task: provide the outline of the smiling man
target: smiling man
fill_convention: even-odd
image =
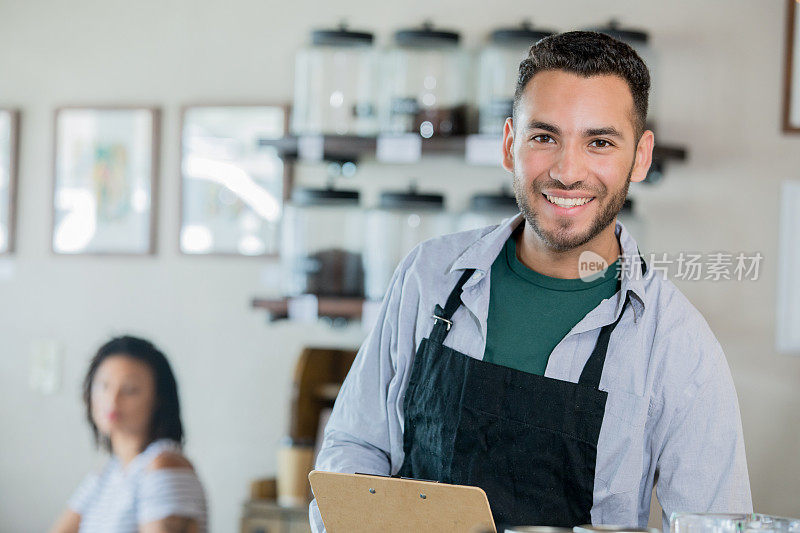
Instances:
[[[521,214],[493,227],[436,238],[417,246],[397,268],[373,330],[362,346],[336,402],[317,461],[318,470],[389,474],[483,487],[498,526],[508,525],[647,524],[653,486],[664,511],[664,529],[672,511],[750,512],[752,507],[738,403],[724,353],[702,316],[670,282],[650,272],[639,256],[635,240],[617,220],[631,182],[643,181],[650,166],[655,137],[645,129],[649,84],[648,68],[630,47],[603,34],[571,31],[538,41],[520,67],[513,117],[505,123],[502,165],[511,173]],[[582,253],[601,258],[606,269],[587,280],[579,270]],[[316,531],[324,529],[314,501],[309,512]]]

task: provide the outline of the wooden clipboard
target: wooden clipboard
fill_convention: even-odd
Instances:
[[[409,532],[497,533],[486,494],[481,488],[385,476],[334,473],[314,470],[308,477],[322,517],[327,533],[405,533]]]

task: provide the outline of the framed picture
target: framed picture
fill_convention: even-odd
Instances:
[[[800,133],[800,5],[800,0],[787,0],[787,15],[786,38],[784,99],[783,120],[783,131],[787,133]]]
[[[15,110],[5,109],[0,109],[0,255],[14,252],[15,236],[16,198],[18,149],[19,112]]]
[[[260,139],[278,139],[286,135],[289,115],[287,105],[199,105],[185,107],[182,114],[181,161],[181,214],[179,244],[181,253],[194,255],[273,256],[278,254],[284,195],[289,189],[287,168],[274,147],[260,146]]]
[[[156,109],[140,107],[70,107],[57,109],[55,121],[52,249],[57,254],[115,254],[132,255],[151,254],[155,252],[156,172],[158,161],[158,132],[160,112]]]

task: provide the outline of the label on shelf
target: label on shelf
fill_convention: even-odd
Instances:
[[[306,135],[298,137],[298,157],[302,160],[313,162],[317,162],[322,160],[324,155],[324,137],[320,135]]]
[[[465,146],[465,158],[467,163],[475,165],[493,166],[497,166],[501,163],[502,157],[502,137],[494,135],[489,135],[476,134],[467,136]]]
[[[318,299],[316,295],[310,294],[305,294],[295,297],[289,298],[287,304],[288,318],[293,321],[308,322],[314,322],[318,320]]]
[[[417,133],[411,133],[407,134],[384,134],[377,137],[376,157],[379,162],[388,163],[413,163],[417,162],[421,159],[422,149],[422,138]]]

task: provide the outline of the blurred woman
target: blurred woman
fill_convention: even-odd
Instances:
[[[70,499],[66,510],[53,528],[53,533],[157,533],[176,532],[201,533],[206,531],[206,503],[203,488],[189,461],[182,454],[183,435],[176,381],[166,357],[149,341],[128,336],[113,339],[100,348],[91,362],[83,384],[83,395],[88,420],[97,444],[112,455],[101,470],[87,476]]]

